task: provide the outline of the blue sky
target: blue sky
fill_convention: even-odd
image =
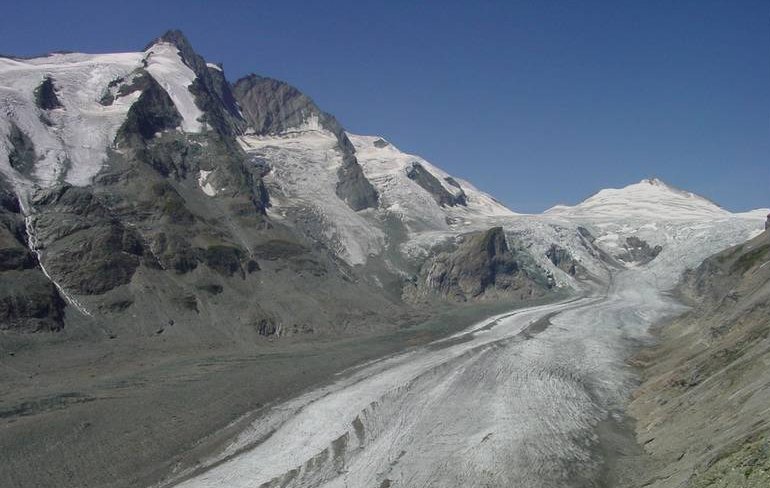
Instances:
[[[770,1],[625,1],[377,2],[147,1],[12,2],[0,0],[3,22],[0,32],[0,53],[31,55],[56,50],[95,52],[137,50],[168,28],[182,28],[198,52],[210,61],[223,62],[230,80],[251,72],[286,80],[310,95],[325,110],[334,114],[350,132],[382,135],[406,151],[417,153],[453,174],[468,179],[518,211],[537,212],[557,203],[576,203],[601,188],[621,186],[652,176],[701,194],[734,211],[770,206]]]

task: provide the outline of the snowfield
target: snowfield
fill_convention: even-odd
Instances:
[[[182,117],[181,131],[193,133],[200,132],[203,128],[199,118],[203,115],[189,89],[195,78],[193,71],[183,62],[175,46],[167,43],[157,43],[144,52],[107,54],[59,53],[32,59],[0,58],[0,172],[11,182],[22,200],[33,187],[48,187],[63,182],[78,186],[87,186],[102,168],[107,156],[108,149],[114,147],[114,140],[132,105],[142,94],[138,91],[116,98],[109,106],[99,103],[103,96],[113,90],[116,80],[128,80],[135,70],[144,67],[168,93]],[[32,142],[38,160],[30,174],[23,174],[10,166],[7,158],[12,149],[10,142],[11,124],[15,124]],[[36,106],[34,92],[47,76],[51,79],[61,107],[42,111]]]

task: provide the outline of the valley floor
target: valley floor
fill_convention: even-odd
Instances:
[[[69,338],[76,330],[49,336],[3,336],[0,341],[0,448],[3,455],[0,464],[0,485],[16,488],[49,486],[66,487],[127,487],[150,486],[223,450],[231,439],[273,404],[335,380],[339,372],[374,359],[409,350],[454,333],[486,317],[510,310],[511,304],[489,304],[450,309],[421,324],[375,335],[301,342],[283,338],[254,347],[202,344],[195,348],[174,346],[161,335],[143,339],[90,340]],[[532,306],[541,302],[525,302],[519,306]]]
[[[684,309],[658,289],[645,273],[630,269],[616,274],[606,294],[527,308],[498,316],[450,337],[352,370],[335,382],[265,410],[208,468],[181,474],[177,486],[188,488],[267,486],[389,487],[436,486],[488,487],[493,486],[525,486],[529,488],[560,486],[622,486],[632,481],[645,458],[623,414],[636,380],[626,361],[632,351],[649,338],[649,325]]]

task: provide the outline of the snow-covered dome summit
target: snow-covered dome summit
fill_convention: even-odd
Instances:
[[[656,178],[649,178],[619,189],[604,189],[575,206],[557,205],[546,211],[547,215],[570,217],[578,217],[590,219],[609,219],[620,220],[630,218],[639,218],[653,221],[658,220],[693,220],[723,218],[731,215],[728,211],[705,198],[690,192],[673,187]]]

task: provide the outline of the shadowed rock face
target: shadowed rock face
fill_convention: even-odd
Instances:
[[[414,162],[407,170],[407,176],[430,194],[437,203],[442,206],[454,206],[458,205],[467,206],[466,198],[459,185],[454,179],[448,177],[447,181],[454,186],[460,189],[460,194],[456,196],[446,190],[446,189],[435,176],[428,171],[418,162]]]
[[[34,93],[35,97],[35,101],[38,107],[43,110],[51,110],[62,107],[61,103],[57,97],[53,80],[49,75],[43,79],[40,85],[36,88]]]
[[[376,190],[373,186],[366,178],[360,166],[354,156],[350,155],[345,155],[343,159],[343,163],[338,172],[338,183],[335,190],[338,197],[347,203],[353,210],[358,211],[370,208],[377,208],[379,197]]]
[[[343,162],[338,171],[338,183],[336,189],[337,196],[344,201],[355,211],[377,207],[379,198],[377,191],[366,178],[355,156],[355,149],[345,133],[344,129],[334,117],[320,110],[311,99],[292,86],[281,81],[252,74],[237,81],[233,87],[234,94],[240,105],[247,124],[255,133],[263,135],[278,134],[301,127],[312,118],[316,118],[320,127],[334,134],[343,157]]]
[[[16,124],[11,123],[9,136],[8,138],[11,148],[8,158],[11,167],[17,171],[25,175],[30,175],[34,168],[34,165],[37,159],[33,142]]]
[[[312,117],[317,117],[320,125],[339,137],[344,136],[342,128],[333,117],[321,111],[311,99],[292,86],[284,82],[277,80],[253,74],[237,80],[233,87],[233,92],[241,107],[243,115],[250,128],[260,135],[279,134],[291,129],[300,127]]]
[[[546,252],[546,257],[558,268],[572,276],[576,276],[578,264],[567,250],[556,244],[552,244]]]
[[[136,91],[142,92],[139,98],[132,106],[128,113],[126,120],[116,136],[118,145],[137,145],[154,138],[156,134],[179,126],[182,119],[169,95],[150,75],[143,70],[140,71],[130,84],[123,84],[119,89],[119,93],[126,94]]]
[[[543,295],[548,286],[532,278],[509,248],[502,227],[496,227],[484,232],[468,235],[454,250],[440,253],[424,263],[413,287],[406,289],[405,293],[408,299],[417,300],[436,295],[449,300],[460,301],[499,297],[530,297]]]
[[[11,330],[19,332],[33,332],[62,329],[65,304],[54,285],[42,272],[35,256],[27,246],[24,220],[15,197],[0,186],[0,330]]]

